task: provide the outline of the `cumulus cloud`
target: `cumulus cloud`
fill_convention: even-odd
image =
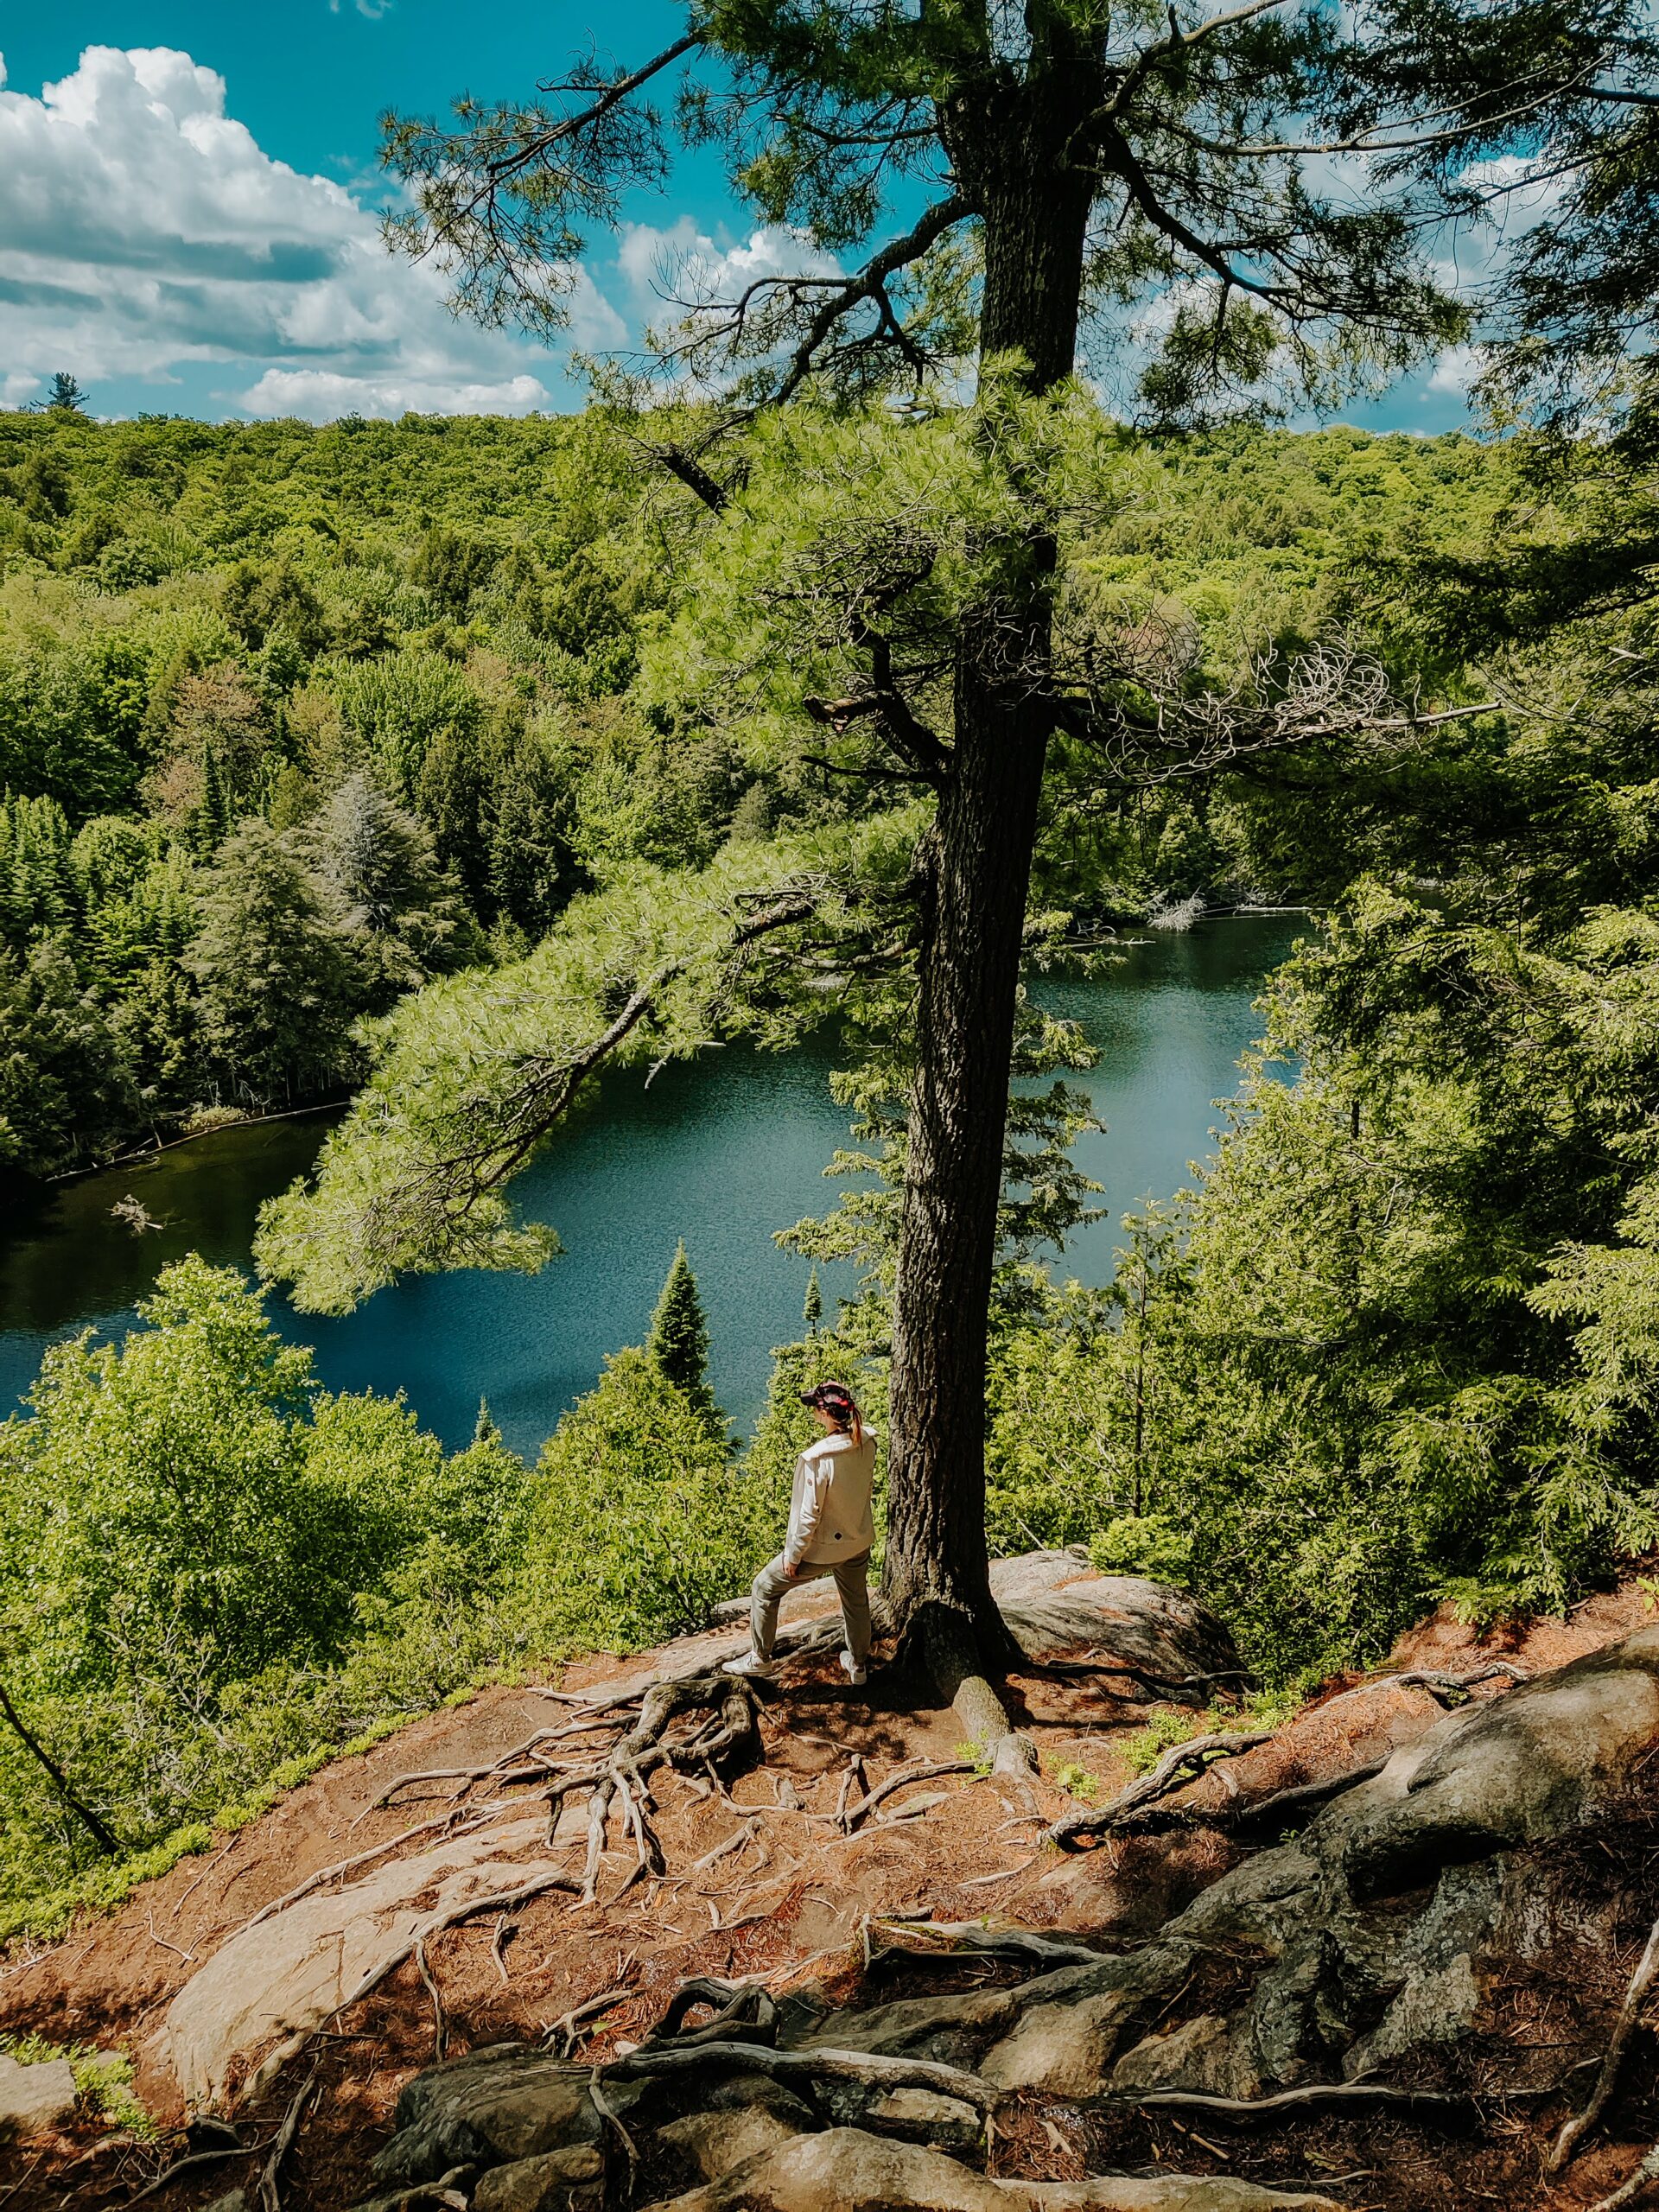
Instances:
[[[74,73],[34,98],[0,88],[0,298],[8,338],[3,397],[21,397],[54,369],[68,365],[86,385],[120,377],[168,383],[188,364],[224,364],[240,404],[254,414],[526,410],[546,404],[540,356],[525,341],[455,321],[444,306],[440,273],[385,253],[374,213],[340,185],[273,160],[226,111],[224,79],[179,51],[88,47]],[[574,338],[594,351],[623,341],[623,321],[584,275],[571,301]]]
[[[546,405],[549,395],[540,380],[526,373],[499,383],[448,384],[350,377],[325,370],[268,370],[241,398],[249,413],[263,416],[296,416],[321,423],[353,412],[367,415],[397,416],[408,411],[426,412],[518,414]]]
[[[817,245],[808,231],[770,225],[754,230],[746,242],[721,245],[698,227],[690,216],[666,228],[639,224],[624,228],[617,262],[623,276],[638,297],[651,294],[674,304],[691,306],[732,299],[757,280],[771,276],[832,276],[841,273],[837,258]]]
[[[1432,392],[1466,396],[1484,364],[1485,357],[1482,349],[1465,343],[1451,347],[1438,356],[1426,388]]]

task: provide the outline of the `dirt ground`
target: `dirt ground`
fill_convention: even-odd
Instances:
[[[1073,1803],[1053,1778],[1065,1766],[1083,1770],[1106,1798],[1131,1777],[1121,1746],[1150,1711],[1089,1682],[1015,1675],[1010,1700],[1036,1740],[1043,1769],[1033,1812],[1009,1801],[1001,1784],[972,1774],[918,1780],[846,1837],[832,1817],[851,1755],[874,1786],[908,1763],[959,1757],[959,1725],[910,1676],[876,1667],[866,1688],[849,1688],[831,1657],[794,1661],[761,1719],[764,1754],[722,1794],[669,1773],[654,1783],[667,1878],[619,1889],[636,1862],[632,1847],[613,1850],[594,1906],[550,1893],[518,1910],[501,1942],[499,1914],[453,1927],[429,1947],[448,2051],[549,2035],[568,2014],[613,1991],[612,2001],[582,2024],[583,2056],[603,2056],[640,2037],[686,1976],[764,1977],[773,1992],[810,1982],[838,2000],[879,2001],[895,1988],[961,1987],[1007,1970],[985,1962],[927,1961],[865,1972],[866,1927],[888,1915],[992,1920],[1083,1932],[1109,1949],[1147,1936],[1249,1847],[1214,1826],[1125,1837],[1071,1857],[1036,1848],[1041,1827]],[[488,1689],[465,1705],[423,1718],[367,1754],[333,1764],[261,1818],[35,1956],[12,1955],[0,1970],[0,2029],[125,2050],[137,2064],[137,2091],[166,2128],[187,2120],[156,2048],[161,2014],[201,1961],[259,1910],[317,1872],[441,1816],[465,1796],[458,1778],[397,1783],[401,1776],[488,1764],[561,1713],[533,1688]],[[1406,2121],[1329,2121],[1217,2143],[1176,2120],[1017,2109],[997,2124],[997,2172],[1056,2180],[1103,2169],[1225,2172],[1325,2188],[1355,2206],[1583,2205],[1630,2171],[1629,2142],[1659,2137],[1659,2100],[1643,2051],[1609,2149],[1575,2165],[1570,2190],[1548,2190],[1526,2122],[1497,2116],[1478,2140],[1435,2138]],[[397,2093],[436,2049],[433,1999],[411,1963],[335,2024],[322,2049],[321,2094],[283,2172],[289,2212],[334,2212],[371,2192],[366,2162],[387,2135]],[[1178,1800],[1187,1815],[1366,1764],[1433,1725],[1441,1709],[1424,1690],[1335,1681],[1268,1743],[1211,1770]],[[0,2152],[0,2212],[124,2205],[192,2140],[139,2146],[90,2122],[63,2138]],[[1567,1615],[1486,1637],[1437,1614],[1402,1640],[1388,1672],[1427,1666],[1465,1671],[1494,1651],[1537,1672],[1621,1637],[1648,1616],[1634,1581]],[[188,2212],[252,2175],[245,2159],[204,2166],[144,2200],[159,2212]],[[560,1688],[597,1696],[655,1670],[650,1659],[584,1661],[563,1671]],[[268,2139],[298,2078],[287,2077],[249,2113]],[[676,1659],[734,1649],[729,1630],[674,1646]]]

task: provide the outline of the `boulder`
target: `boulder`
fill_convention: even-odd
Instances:
[[[552,1871],[546,1862],[515,1860],[512,1854],[543,1845],[546,1822],[538,1819],[508,1823],[386,1862],[360,1880],[313,1894],[232,1936],[184,1984],[167,2010],[159,2049],[192,2109],[213,2109],[223,2102],[235,2072],[245,2060],[276,2040],[303,2037],[321,2026],[369,1974],[404,1955],[429,1917]]]
[[[77,2105],[77,2089],[72,2069],[67,2059],[55,2059],[31,2064],[22,2063],[8,2056],[0,2055],[0,2142],[22,2139],[62,2126],[73,2118]]]
[[[1001,2089],[1073,2096],[1169,2087],[1249,2098],[1305,2082],[1349,2080],[1456,2043],[1478,2026],[1491,1994],[1520,1960],[1532,1977],[1572,1983],[1573,1948],[1586,1938],[1582,1839],[1621,1809],[1651,1812],[1659,1800],[1659,1623],[1502,1696],[1452,1712],[1318,1814],[1299,1838],[1239,1863],[1134,1949],[1055,1970],[1023,1984],[825,2013],[785,2034],[788,2044],[933,2059],[976,2071]],[[1586,2052],[1564,2034],[1543,2047],[1506,2045],[1517,2093],[1559,2086]],[[861,2116],[830,2104],[837,2120]]]
[[[868,2123],[879,2131],[952,2150],[971,2151],[978,2145],[985,2130],[979,2116],[972,2107],[955,2098],[916,2088],[887,2089],[866,2107]]]
[[[992,1562],[991,1587],[1011,1632],[1028,1656],[1092,1655],[1118,1659],[1173,1685],[1192,1677],[1236,1673],[1242,1665],[1231,1634],[1219,1619],[1187,1592],[1143,1578],[1100,1573],[1081,1547],[1058,1551],[1039,1551]],[[1205,1705],[1212,1694],[1211,1686],[1196,1682],[1185,1695],[1190,1701]]]
[[[472,2197],[472,2212],[582,2212],[589,2202],[597,2212],[604,2168],[602,2155],[597,2148],[584,2145],[571,2146],[493,2169],[482,2177]]]
[[[1082,1546],[1061,1550],[1042,1550],[995,1560],[990,1567],[991,1588],[1015,1641],[1030,1657],[1105,1656],[1173,1683],[1237,1671],[1242,1662],[1230,1631],[1206,1607],[1182,1591],[1141,1577],[1103,1574],[1094,1567]],[[742,1646],[738,1637],[716,1646],[705,1636],[681,1640],[653,1656],[651,1668],[625,1678],[622,1687],[699,1670]],[[823,1633],[820,1618],[834,1610],[823,1586],[813,1583],[785,1600],[780,1650]],[[748,1599],[741,1597],[714,1608],[712,1624],[721,1628],[747,1623]],[[1198,1681],[1187,1692],[1166,1694],[1199,1704],[1209,1701],[1210,1686]],[[875,1614],[878,1634],[889,1629],[878,1598]],[[1125,1694],[1146,1694],[1126,1680]]]
[[[717,2180],[734,2167],[753,2162],[793,2139],[803,2130],[760,2102],[736,2110],[698,2110],[670,2122],[656,2132],[690,2157],[705,2181]]]
[[[1000,2182],[978,2174],[939,2152],[847,2126],[802,2137],[729,2172],[720,2180],[649,2209],[649,2212],[1338,2212],[1330,2199],[1309,2194],[1283,2192],[1236,2180],[1170,2176],[1146,2178],[1091,2177],[1079,2182]]]
[[[601,2145],[604,2126],[582,2076],[543,2050],[524,2045],[490,2046],[425,2069],[404,2087],[394,2111],[397,2132],[372,2163],[377,2180],[404,2185],[429,2182],[459,2164],[488,2169],[543,2158],[551,2152]],[[620,2113],[628,2110],[641,2093],[637,2084],[608,2086],[606,2101]]]

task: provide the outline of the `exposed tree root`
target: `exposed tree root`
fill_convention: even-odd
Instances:
[[[569,2060],[581,2039],[584,2024],[597,2018],[615,2004],[626,2000],[635,1993],[627,1986],[617,1985],[574,2007],[548,2028],[543,2037],[543,2048],[551,2049],[556,2040],[561,2046],[558,2056]]]
[[[443,2060],[447,2049],[447,2020],[440,1988],[427,1956],[425,1944],[423,1939],[415,1944],[413,1956],[418,1974],[429,1996],[434,2013],[434,2063]]]
[[[1149,1805],[1198,1777],[1211,1760],[1235,1757],[1271,1738],[1271,1729],[1256,1729],[1205,1735],[1171,1748],[1150,1771],[1128,1785],[1106,1806],[1065,1815],[1048,1828],[1041,1840],[1068,1847],[1082,1838],[1105,1835]]]
[[[783,2081],[807,2083],[847,2081],[878,2088],[920,2088],[957,2099],[983,2113],[995,2107],[1004,2093],[976,2074],[938,2062],[813,2046],[810,2050],[782,2051],[756,2042],[728,2040],[721,2042],[637,2050],[611,2063],[602,2069],[606,2079],[630,2080],[728,2068]]]
[[[262,2212],[283,2212],[280,2183],[281,2169],[296,2139],[306,2106],[315,2087],[321,2060],[317,2061],[289,2103],[272,2145],[270,2153],[260,2174],[255,2196]]]
[[[1637,2024],[1644,2000],[1659,1974],[1659,1923],[1656,1921],[1622,2002],[1590,2099],[1581,2113],[1568,2120],[1562,2126],[1551,2150],[1545,2171],[1555,2174],[1568,2162],[1577,2144],[1594,2127],[1613,2092],[1626,2047]]]
[[[896,1930],[914,1940],[867,1951],[867,1964],[893,1957],[927,1956],[926,1945],[932,1943],[945,1951],[1036,1962],[1046,1967],[1068,1964],[1097,1964],[1105,1954],[1079,1942],[1070,1942],[1024,1927],[989,1928],[981,1922],[944,1923],[908,1919],[901,1916],[874,1916],[868,1924],[872,1929]]]
[[[962,1760],[916,1762],[896,1773],[848,1806],[838,1815],[838,1823],[845,1833],[852,1833],[860,1820],[891,1796],[910,1784],[957,1774],[973,1773],[976,1770],[973,1761]]]
[[[1659,2180],[1659,2145],[1645,2155],[1633,2172],[1619,2187],[1586,2209],[1586,2212],[1624,2212],[1624,2208],[1632,2205]]]
[[[1239,1669],[1172,1677],[1112,1659],[1103,1653],[1076,1659],[1035,1660],[1028,1656],[1022,1662],[1022,1670],[1063,1678],[1109,1676],[1135,1681],[1146,1692],[1147,1700],[1203,1702],[1192,1694],[1230,1687],[1235,1690],[1251,1685],[1256,1679],[1248,1669]]]
[[[1111,2092],[1078,2101],[1082,2108],[1188,2112],[1217,2120],[1246,2122],[1281,2117],[1299,2110],[1370,2105],[1433,2108],[1464,2108],[1477,2101],[1472,2093],[1437,2091],[1364,2082],[1303,2084],[1255,2099],[1236,2099],[1206,2092],[1166,2088],[1147,2088]]]
[[[1411,1669],[1362,1681],[1313,1709],[1322,1714],[1347,1700],[1385,1689],[1420,1688],[1442,1706],[1490,1680],[1504,1679],[1516,1685],[1530,1680],[1527,1670],[1509,1661],[1495,1657],[1484,1662],[1480,1667],[1461,1675],[1434,1669]]]
[[[346,1859],[315,1871],[288,1891],[259,1909],[243,1926],[251,1929],[294,1904],[332,1880],[341,1878],[426,1834],[442,1830],[461,1834],[484,1825],[504,1808],[492,1807],[467,1817],[456,1808],[416,1825]]]
[[[258,2145],[228,2143],[190,2153],[169,2164],[126,2201],[129,2205],[136,2205],[170,2187],[174,2182],[189,2174],[205,2172],[207,2169],[238,2157],[256,2156]]]

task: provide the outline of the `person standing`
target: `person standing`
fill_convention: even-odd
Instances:
[[[814,1410],[825,1433],[800,1453],[794,1471],[789,1520],[784,1550],[755,1577],[751,1597],[751,1650],[725,1664],[727,1671],[741,1675],[770,1675],[780,1602],[789,1589],[833,1574],[839,1595],[846,1640],[840,1663],[854,1687],[865,1683],[872,1637],[868,1572],[874,1536],[872,1496],[876,1445],[849,1389],[838,1382],[826,1382],[800,1394],[802,1402]]]

